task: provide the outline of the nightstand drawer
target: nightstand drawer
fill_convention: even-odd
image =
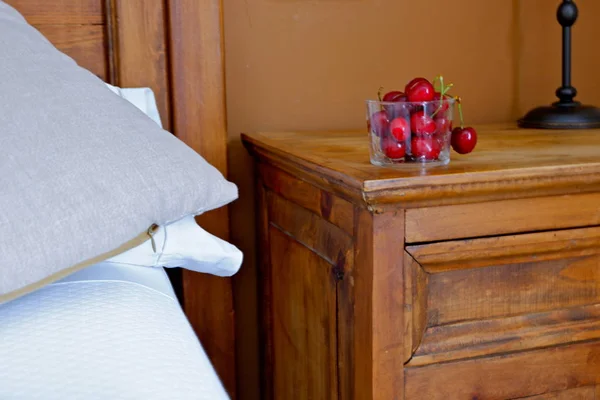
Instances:
[[[406,243],[413,243],[499,235],[600,225],[600,193],[542,197],[497,201],[472,204],[463,204],[410,209],[406,209]]]
[[[594,387],[600,380],[600,227],[585,228],[469,240],[460,240],[406,247],[405,262],[405,359],[406,399],[447,399],[449,389],[453,398],[483,398],[514,399],[547,392],[568,390],[560,394],[567,397],[594,392]],[[590,384],[588,389],[578,388]]]
[[[600,341],[592,341],[583,343],[514,353],[507,355],[440,364],[419,368],[405,368],[405,385],[404,400],[460,400],[465,399],[522,400],[595,400],[600,391]]]
[[[595,227],[471,240],[454,241],[407,247],[408,256],[405,265],[405,294],[408,299],[405,317],[406,331],[410,346],[408,366],[417,366],[526,350],[600,338],[600,227]]]

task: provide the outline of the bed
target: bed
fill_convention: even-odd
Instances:
[[[154,92],[164,127],[201,154],[224,175],[227,171],[221,7],[220,0],[146,0],[142,1],[108,0],[6,0],[58,48],[106,82],[122,87],[150,87]],[[99,279],[116,281],[157,293],[168,302],[177,298],[202,346],[194,351],[205,351],[220,380],[230,396],[235,399],[235,354],[233,305],[230,279],[185,270],[170,270],[167,285],[164,271],[157,269],[151,283],[141,284],[131,277],[127,281],[125,270],[116,268],[112,271],[119,279],[109,275],[96,275],[83,271],[31,295],[28,299],[35,302],[37,297],[60,285],[80,286],[93,284]],[[227,207],[222,207],[199,216],[198,221],[206,230],[223,239],[228,239],[229,223]]]
[[[216,400],[229,398],[183,313],[164,269],[143,269],[136,266],[98,263],[0,307],[0,360],[0,398],[9,399],[162,399],[166,398]]]

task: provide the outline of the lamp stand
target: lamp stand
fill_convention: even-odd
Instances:
[[[551,105],[536,108],[528,112],[525,116],[518,120],[518,125],[523,128],[544,129],[589,129],[600,128],[600,109],[589,105],[583,105],[579,102],[574,100],[578,92],[571,84],[571,28],[578,18],[578,9],[573,0],[563,0],[557,11],[557,18],[562,28],[562,86],[555,91],[559,100]]]

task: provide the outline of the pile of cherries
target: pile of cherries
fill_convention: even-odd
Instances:
[[[450,145],[458,154],[468,154],[475,148],[477,141],[477,134],[474,128],[464,126],[461,102],[459,97],[454,97],[448,94],[452,84],[445,86],[442,75],[434,79],[433,83],[424,78],[415,78],[406,85],[403,92],[395,90],[386,93],[381,97],[382,88],[379,89],[378,97],[381,104],[380,110],[373,113],[370,117],[368,123],[370,132],[378,137],[381,151],[390,159],[394,161],[433,161],[438,160],[450,135]],[[456,101],[460,117],[460,127],[452,128],[452,121],[448,114],[448,110]]]

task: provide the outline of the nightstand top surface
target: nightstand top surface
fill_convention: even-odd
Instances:
[[[297,172],[306,177],[326,182],[328,186],[371,204],[404,201],[428,202],[433,199],[467,197],[475,197],[479,200],[512,197],[520,197],[528,191],[534,191],[530,195],[569,193],[600,190],[600,130],[577,130],[569,131],[547,130],[523,130],[511,124],[475,126],[478,132],[478,145],[471,154],[462,155],[452,152],[450,163],[445,166],[429,167],[424,169],[411,165],[402,164],[392,167],[381,167],[370,164],[367,133],[363,131],[281,132],[246,134],[242,135],[245,144],[260,158],[283,168],[292,173]]]

